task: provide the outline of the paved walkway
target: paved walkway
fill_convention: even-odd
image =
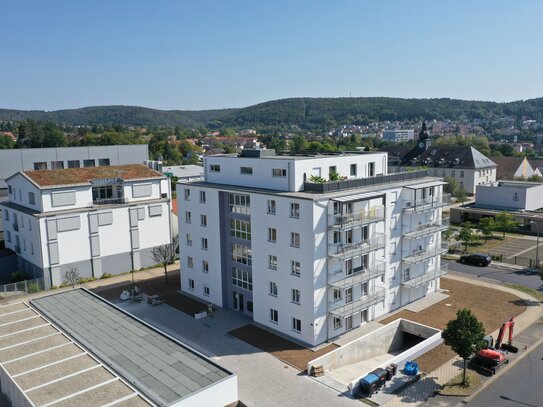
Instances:
[[[462,361],[459,357],[455,357],[441,367],[430,373],[426,377],[402,391],[395,398],[383,405],[387,407],[403,406],[407,405],[412,406],[418,406],[434,395],[434,391],[444,384],[448,382],[462,371]],[[468,278],[454,275],[448,275],[449,278],[464,282],[493,288],[502,291],[512,293],[528,301],[528,305],[527,310],[516,318],[515,322],[515,331],[517,335],[535,323],[543,318],[543,305],[534,298],[529,295],[501,285],[482,282]],[[491,334],[496,338],[498,334],[498,329]]]

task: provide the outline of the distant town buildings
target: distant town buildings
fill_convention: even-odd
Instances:
[[[394,130],[384,130],[382,136],[383,140],[399,142],[403,142],[407,141],[414,140],[415,137],[414,130],[404,130],[396,129]]]

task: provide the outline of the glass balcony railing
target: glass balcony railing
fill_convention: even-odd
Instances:
[[[376,250],[380,249],[385,247],[385,238],[384,234],[380,233],[374,233],[372,237],[368,239],[353,243],[345,243],[341,244],[329,245],[329,256],[339,258],[345,258],[357,255],[361,255]]]
[[[126,198],[122,197],[119,197],[115,198],[108,198],[98,199],[98,198],[93,200],[93,205],[105,205],[118,204],[125,203],[127,202]]]
[[[332,228],[349,228],[368,224],[385,220],[385,211],[383,206],[372,207],[368,210],[361,211],[350,214],[340,215],[331,215],[329,219],[329,226]]]
[[[415,264],[436,256],[441,255],[447,253],[448,249],[448,246],[445,242],[440,245],[431,247],[427,249],[423,249],[415,250],[402,256],[402,260],[408,263]]]
[[[431,196],[424,198],[416,200],[404,200],[402,205],[404,211],[409,212],[419,212],[431,209],[435,209],[441,207],[446,206],[450,204],[450,194],[440,194],[442,195]]]
[[[416,239],[427,235],[438,232],[448,229],[449,225],[449,218],[442,218],[444,219],[434,220],[427,222],[418,224],[414,227],[409,230],[409,226],[405,225],[404,226],[402,234],[405,238]]]
[[[402,284],[411,288],[415,288],[419,287],[444,275],[448,274],[448,264],[444,264],[439,268],[430,270],[423,274],[415,277],[409,277],[403,279]]]
[[[371,306],[375,305],[384,300],[385,296],[385,292],[384,288],[380,287],[376,287],[373,292],[367,295],[363,296],[348,303],[340,300],[334,302],[330,301],[328,304],[328,309],[329,313],[335,316],[340,317],[345,317],[361,311]]]
[[[379,277],[384,274],[386,270],[386,266],[384,262],[375,260],[372,264],[367,267],[361,267],[353,269],[352,272],[341,270],[329,273],[328,278],[328,282],[330,286],[338,287],[338,288],[351,286],[357,284],[361,284],[374,278]]]

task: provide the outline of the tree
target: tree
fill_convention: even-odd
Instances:
[[[466,201],[467,197],[466,190],[465,192],[464,188],[461,187],[459,188],[451,195],[455,198],[460,202],[463,203]]]
[[[457,233],[457,229],[454,227],[451,226],[442,232],[442,239],[447,242],[449,242],[454,238]]]
[[[76,285],[80,283],[81,277],[79,273],[78,268],[73,266],[69,266],[67,271],[66,271],[62,280],[63,284],[70,286],[74,289]]]
[[[515,228],[517,226],[517,222],[514,219],[513,215],[508,212],[504,211],[502,211],[495,216],[495,220],[497,229],[503,232],[503,237],[501,238],[505,238],[505,232]]]
[[[496,229],[496,224],[495,220],[491,217],[484,217],[479,220],[478,229],[478,231],[482,234],[484,238],[486,243]]]
[[[164,268],[166,283],[168,280],[167,265],[173,263],[175,260],[176,255],[175,250],[176,245],[174,239],[174,243],[169,243],[154,247],[151,252],[151,257],[154,262]]]
[[[485,334],[484,327],[471,312],[469,309],[465,308],[457,311],[456,319],[449,321],[445,329],[441,334],[445,344],[451,347],[453,351],[459,355],[463,360],[463,385],[467,385],[466,376],[467,360],[482,347],[483,341]]]
[[[476,241],[478,237],[477,236],[475,232],[473,230],[474,225],[473,224],[469,222],[464,222],[466,223],[463,223],[458,234],[458,238],[464,245],[464,250],[467,251],[468,245],[469,245]]]
[[[12,149],[14,148],[16,143],[12,139],[12,138],[8,136],[3,135],[1,136],[0,137],[0,149]]]

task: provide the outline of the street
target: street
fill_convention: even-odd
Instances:
[[[506,265],[493,263],[486,267],[480,267],[462,264],[454,261],[448,261],[449,272],[465,274],[481,278],[485,278],[507,283],[518,284],[541,291],[543,291],[543,283],[538,274],[530,274],[529,271],[517,269]]]
[[[532,351],[509,371],[498,379],[482,392],[471,402],[467,404],[470,407],[485,407],[489,406],[498,407],[522,406],[533,407],[543,407],[543,388],[541,385],[541,374],[543,366],[543,344],[541,344]]]

